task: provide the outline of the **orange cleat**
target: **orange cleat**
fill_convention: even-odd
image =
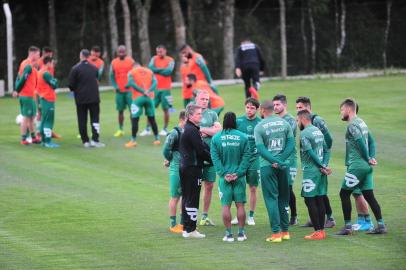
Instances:
[[[62,136],[56,133],[52,132],[52,138],[57,139],[61,139],[62,137]]]
[[[20,144],[23,145],[29,145],[30,143],[26,140],[21,140]]]
[[[282,234],[280,233],[276,233],[278,234],[273,234],[269,237],[266,238],[267,243],[268,242],[272,242],[277,243],[282,242]]]
[[[326,238],[326,235],[324,231],[316,231],[311,234],[304,237],[305,239],[310,240],[322,240]]]
[[[281,232],[282,240],[290,240],[290,236],[289,232]]]
[[[257,99],[258,101],[260,97],[259,96],[258,92],[255,88],[251,86],[249,89],[249,91],[251,95],[251,97]]]
[[[177,234],[179,234],[183,232],[183,225],[179,224],[178,224],[173,227],[171,227],[169,228],[170,232]]]
[[[132,140],[127,143],[125,145],[126,148],[133,148],[137,146],[137,142]]]
[[[160,140],[155,140],[153,143],[153,145],[160,145],[161,144]]]

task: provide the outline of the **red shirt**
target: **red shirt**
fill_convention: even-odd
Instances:
[[[23,60],[19,67],[19,71],[18,72],[19,76],[22,76],[24,70],[27,65],[31,65],[32,69],[19,93],[19,96],[34,97],[37,85],[37,70],[29,59],[24,59],[26,60]]]
[[[50,102],[55,102],[56,98],[56,94],[53,88],[45,81],[44,77],[44,73],[47,72],[51,73],[50,69],[44,66],[44,67],[39,70],[37,74],[38,77],[37,92],[39,96]]]
[[[192,99],[193,97],[193,92],[191,86],[190,88],[186,87],[185,81],[186,77],[190,72],[190,69],[188,64],[183,63],[180,68],[181,77],[182,83],[182,95],[183,99]]]
[[[155,76],[157,80],[157,90],[170,90],[172,81],[171,75],[167,76],[162,75],[155,72]],[[154,59],[154,66],[159,69],[164,69],[168,68],[169,64],[174,61],[172,57],[166,56],[164,58],[158,57],[160,56],[156,56],[152,59]]]
[[[129,90],[125,88],[125,86],[128,82],[128,72],[132,69],[134,64],[134,60],[131,57],[127,56],[122,60],[118,57],[113,60],[111,64],[111,67],[114,73],[114,77],[120,92],[128,92]]]
[[[135,68],[131,69],[129,73],[131,74],[134,80],[134,83],[145,91],[147,91],[152,85],[154,73],[149,69],[144,67],[139,66]],[[132,99],[134,100],[139,97],[143,95],[139,92],[133,88],[132,93]],[[151,98],[154,98],[154,90],[147,95]]]

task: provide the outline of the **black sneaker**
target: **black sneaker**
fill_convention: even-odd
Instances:
[[[301,227],[313,227],[313,225],[311,221],[312,220],[308,220],[305,224],[301,225]]]
[[[368,232],[367,230],[366,234],[385,234],[387,233],[387,229],[385,225],[383,224],[377,224],[379,225],[375,228],[371,228]]]
[[[293,225],[291,226],[296,225],[298,224],[298,220],[296,216],[292,216],[290,219],[289,225]]]
[[[336,235],[344,236],[347,235],[352,235],[353,233],[352,225],[348,225],[344,226],[338,233],[337,231]]]
[[[336,226],[336,222],[335,222],[334,218],[330,218],[326,220],[324,227],[327,228],[334,228]]]

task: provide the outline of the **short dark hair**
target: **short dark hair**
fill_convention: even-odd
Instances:
[[[182,45],[179,49],[179,52],[183,51],[185,48],[190,47],[188,44],[186,44]]]
[[[260,107],[265,110],[271,112],[275,111],[274,110],[273,102],[269,100],[265,100],[265,101],[261,103]]]
[[[101,52],[101,48],[98,46],[96,45],[92,47],[91,50],[95,52]]]
[[[34,46],[30,46],[28,50],[28,52],[39,52],[40,50],[38,47]]]
[[[298,111],[297,114],[298,117],[304,118],[310,121],[312,120],[311,117],[312,119],[311,113],[307,110],[300,110],[302,111]]]
[[[223,122],[223,129],[225,130],[236,129],[237,124],[236,123],[236,114],[233,112],[228,112],[224,115]]]
[[[283,104],[287,104],[287,100],[286,95],[282,94],[278,94],[274,96],[273,101],[279,101],[283,103]]]
[[[189,73],[188,75],[187,73],[187,78],[190,80],[197,81],[197,78],[195,74],[191,73]]]
[[[53,58],[51,56],[47,56],[43,58],[43,63],[45,64],[49,64],[47,63],[52,62]]]
[[[88,58],[90,55],[90,53],[88,49],[82,49],[80,52],[80,53],[83,57]]]
[[[185,110],[181,110],[179,114],[179,120],[185,120],[186,118],[186,111]]]
[[[357,110],[357,104],[355,100],[351,98],[347,98],[340,104],[340,108],[344,106],[350,107],[355,113]]]
[[[155,48],[157,49],[161,48],[166,50],[166,46],[162,44],[160,44]]]
[[[52,53],[53,51],[53,49],[52,48],[48,46],[45,46],[42,48],[42,52],[45,53]]]
[[[247,104],[251,104],[257,108],[255,109],[258,109],[260,105],[258,100],[254,98],[250,97],[248,98],[247,98],[244,104],[247,105]]]
[[[310,105],[311,107],[311,103],[310,98],[303,96],[301,96],[296,99],[296,104],[298,103],[302,103],[306,105]]]

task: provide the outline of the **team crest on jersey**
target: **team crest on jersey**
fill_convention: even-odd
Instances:
[[[303,191],[307,193],[307,192],[311,192],[312,191],[316,188],[316,184],[310,179],[304,179],[302,183],[302,185]]]
[[[248,132],[252,131],[253,127],[250,125],[248,126],[247,127],[247,131],[250,131]]]
[[[359,184],[359,181],[355,175],[348,173],[346,173],[345,176],[345,184],[346,186],[351,188],[354,187]]]

